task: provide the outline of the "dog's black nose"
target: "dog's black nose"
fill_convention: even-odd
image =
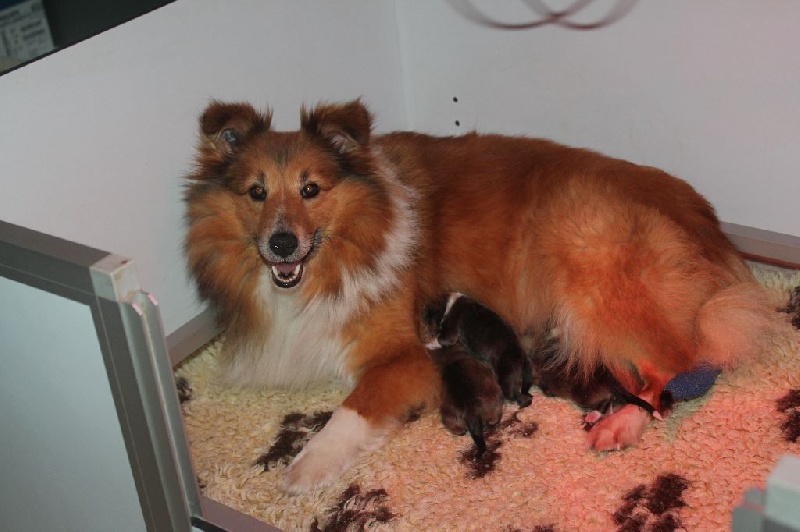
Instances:
[[[283,233],[276,233],[271,236],[269,240],[269,247],[272,252],[281,257],[285,258],[292,254],[298,246],[298,238],[292,233],[285,232]]]

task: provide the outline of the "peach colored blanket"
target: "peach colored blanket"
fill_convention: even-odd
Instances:
[[[473,461],[470,437],[455,437],[444,430],[434,412],[403,428],[384,448],[372,454],[330,488],[301,496],[287,496],[278,486],[286,464],[347,394],[334,383],[301,393],[225,389],[214,380],[217,343],[212,342],[178,369],[177,374],[188,380],[192,396],[182,404],[195,469],[204,495],[285,530],[532,530],[544,531],[671,530],[731,530],[731,514],[748,488],[762,487],[769,472],[784,453],[800,454],[800,334],[789,329],[769,341],[758,361],[722,374],[707,396],[678,404],[671,415],[649,426],[640,445],[620,452],[600,454],[585,449],[581,412],[566,400],[545,397],[535,389],[533,405],[522,410],[507,404],[503,423],[488,439],[489,450],[480,462]],[[756,272],[763,284],[784,291],[798,284],[798,275],[768,270]]]

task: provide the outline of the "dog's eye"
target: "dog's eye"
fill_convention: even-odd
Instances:
[[[311,182],[303,186],[300,192],[301,196],[305,199],[309,199],[317,196],[320,192],[320,188],[318,184]]]
[[[259,184],[254,184],[248,189],[248,193],[251,198],[255,201],[262,202],[266,199],[266,194],[267,196],[266,190],[263,185]]]

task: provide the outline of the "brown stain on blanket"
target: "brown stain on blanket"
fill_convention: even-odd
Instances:
[[[537,423],[521,421],[518,410],[510,416],[499,423],[489,434],[486,441],[486,451],[478,457],[477,446],[473,445],[460,453],[459,462],[467,468],[467,478],[476,479],[482,478],[494,471],[497,463],[501,458],[500,448],[503,444],[503,440],[515,438],[530,438],[538,429]]]
[[[784,437],[788,442],[797,443],[800,438],[800,389],[793,389],[776,402],[778,411],[784,414],[785,418],[781,426]]]
[[[623,497],[623,504],[613,515],[613,520],[619,527],[619,532],[633,532],[646,531],[661,532],[674,531],[683,527],[675,510],[685,507],[686,503],[683,499],[684,491],[691,485],[686,479],[674,473],[660,474],[650,486],[643,484],[638,485],[626,493]]]
[[[255,463],[263,467],[266,472],[278,466],[285,466],[299,453],[312,436],[324,427],[332,415],[332,411],[319,411],[311,414],[306,414],[295,412],[285,415],[279,432],[274,442],[267,452],[258,457]]]
[[[349,486],[340,497],[335,506],[328,511],[328,521],[321,527],[316,518],[309,529],[313,532],[344,532],[363,531],[376,525],[390,522],[395,516],[385,504],[388,496],[384,489],[374,489],[363,492],[360,486],[354,483]]]

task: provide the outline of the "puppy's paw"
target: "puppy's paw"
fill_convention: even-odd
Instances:
[[[526,392],[520,392],[515,399],[517,405],[521,408],[525,408],[531,405],[533,400],[532,395]]]
[[[283,480],[283,488],[290,493],[302,493],[331,484],[337,480],[363,453],[376,449],[381,446],[389,430],[371,426],[367,421],[352,409],[340,407],[334,413],[324,428],[309,441],[288,467]]]
[[[600,419],[587,435],[587,446],[598,451],[620,450],[628,446],[634,445],[640,441],[643,432],[649,422],[650,415],[642,409],[634,405],[626,405],[618,411]]]

